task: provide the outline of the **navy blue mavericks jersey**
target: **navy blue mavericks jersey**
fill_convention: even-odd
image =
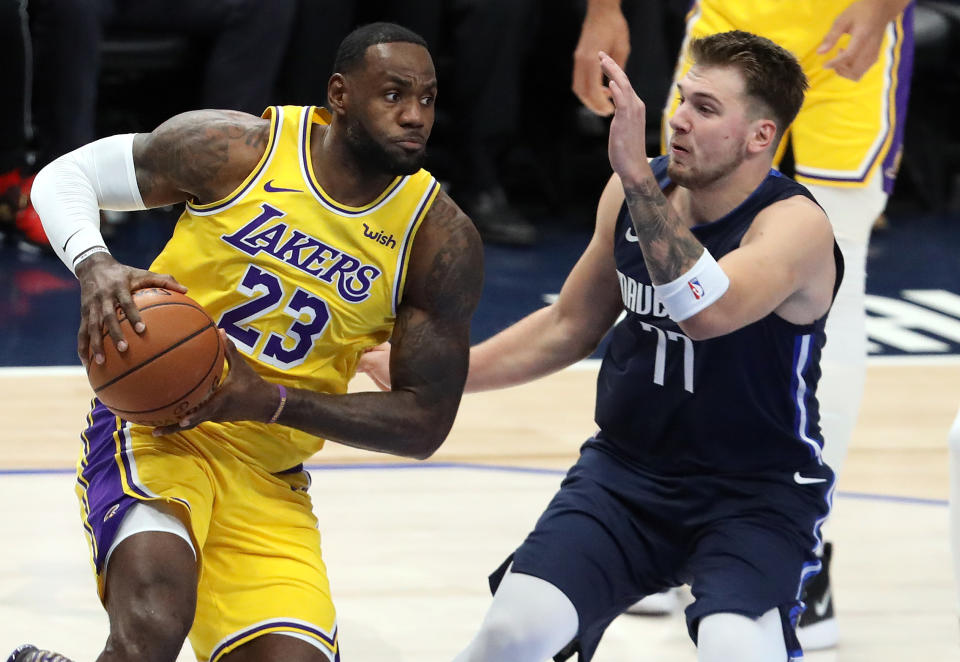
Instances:
[[[616,223],[615,258],[626,315],[615,327],[598,376],[596,419],[601,431],[589,443],[650,470],[665,475],[730,473],[793,470],[820,460],[822,446],[816,388],[820,375],[819,359],[825,340],[825,316],[808,325],[794,325],[773,313],[732,333],[704,341],[692,341],[666,313],[655,294],[625,203]],[[747,199],[723,218],[693,227],[692,232],[717,260],[737,248],[756,215],[771,204],[798,195],[815,200],[805,187],[773,170]],[[666,174],[667,157],[658,157],[650,163],[662,189],[672,184]],[[839,283],[844,266],[836,242],[834,248]],[[697,280],[690,287],[703,287]]]

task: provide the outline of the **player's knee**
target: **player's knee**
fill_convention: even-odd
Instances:
[[[534,633],[530,630],[522,627],[515,619],[509,618],[509,615],[492,613],[487,615],[482,627],[471,644],[472,654],[468,659],[473,660],[514,660],[527,659],[530,651],[538,648]]]
[[[193,621],[193,610],[171,609],[169,605],[160,606],[152,600],[135,601],[129,605],[120,619],[111,619],[111,630],[107,645],[107,651],[113,655],[109,659],[151,662],[173,662],[179,653]]]
[[[110,618],[110,638],[108,646],[117,652],[119,660],[138,660],[161,662],[175,660],[194,620],[196,604],[196,589],[192,577],[168,570],[162,567],[154,567],[132,577],[127,575],[124,582],[108,584],[115,592],[111,595],[108,588],[108,610]]]
[[[700,623],[698,631],[698,662],[728,662],[733,659],[742,662],[785,662],[787,658],[778,611],[774,609],[758,619],[752,619],[738,614],[726,613],[713,614],[703,618]]]
[[[744,660],[743,656],[748,650],[748,642],[739,640],[724,628],[722,622],[708,616],[701,622],[698,632],[698,662],[719,662],[727,660]]]
[[[573,604],[560,589],[543,579],[529,575],[509,571],[502,579],[479,632],[463,656],[457,658],[457,662],[472,662],[492,660],[543,660],[552,657],[575,637],[578,630],[578,614]]]

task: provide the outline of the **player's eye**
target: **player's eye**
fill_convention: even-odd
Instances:
[[[384,96],[388,102],[395,103],[400,100],[400,94],[397,92],[389,92]]]

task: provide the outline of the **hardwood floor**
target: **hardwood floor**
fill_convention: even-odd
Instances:
[[[324,551],[339,612],[343,660],[351,662],[450,660],[473,634],[489,602],[485,577],[523,538],[559,484],[563,469],[574,461],[579,445],[592,431],[595,366],[587,363],[524,387],[466,397],[449,440],[429,463],[409,463],[332,444],[312,459],[314,504],[324,535]],[[948,538],[946,433],[960,403],[960,363],[883,363],[870,366],[863,410],[841,481],[829,535],[835,544],[833,574],[842,641],[838,650],[807,654],[809,662],[898,662],[909,659],[939,662],[960,659],[960,641]],[[6,533],[0,570],[0,655],[25,640],[52,647],[81,662],[96,657],[108,629],[98,603],[72,491],[77,441],[90,394],[82,373],[72,369],[7,369],[0,372],[0,521]],[[664,618],[622,616],[610,628],[595,658],[596,662],[676,662],[696,660],[679,614]],[[370,388],[370,383],[358,378],[354,388]],[[194,659],[186,649],[180,660]]]

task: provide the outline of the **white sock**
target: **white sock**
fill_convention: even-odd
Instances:
[[[700,622],[698,632],[698,662],[787,662],[787,654],[779,610],[774,608],[755,620],[739,614],[727,613],[712,614],[703,618]]]
[[[950,474],[950,515],[951,535],[955,586],[957,591],[958,609],[960,611],[960,410],[948,435]]]
[[[479,631],[466,649],[454,658],[454,662],[545,662],[571,642],[578,632],[578,615],[572,602],[556,587],[545,580],[528,575],[508,571],[497,590]]]
[[[867,248],[873,224],[885,207],[887,195],[883,193],[879,176],[874,178],[867,187],[855,189],[823,186],[807,186],[829,216],[845,262],[844,278],[826,324],[827,343],[821,358],[822,375],[817,393],[820,405],[821,425],[825,442],[823,458],[839,476],[857,420],[864,388],[866,367],[865,290]]]

